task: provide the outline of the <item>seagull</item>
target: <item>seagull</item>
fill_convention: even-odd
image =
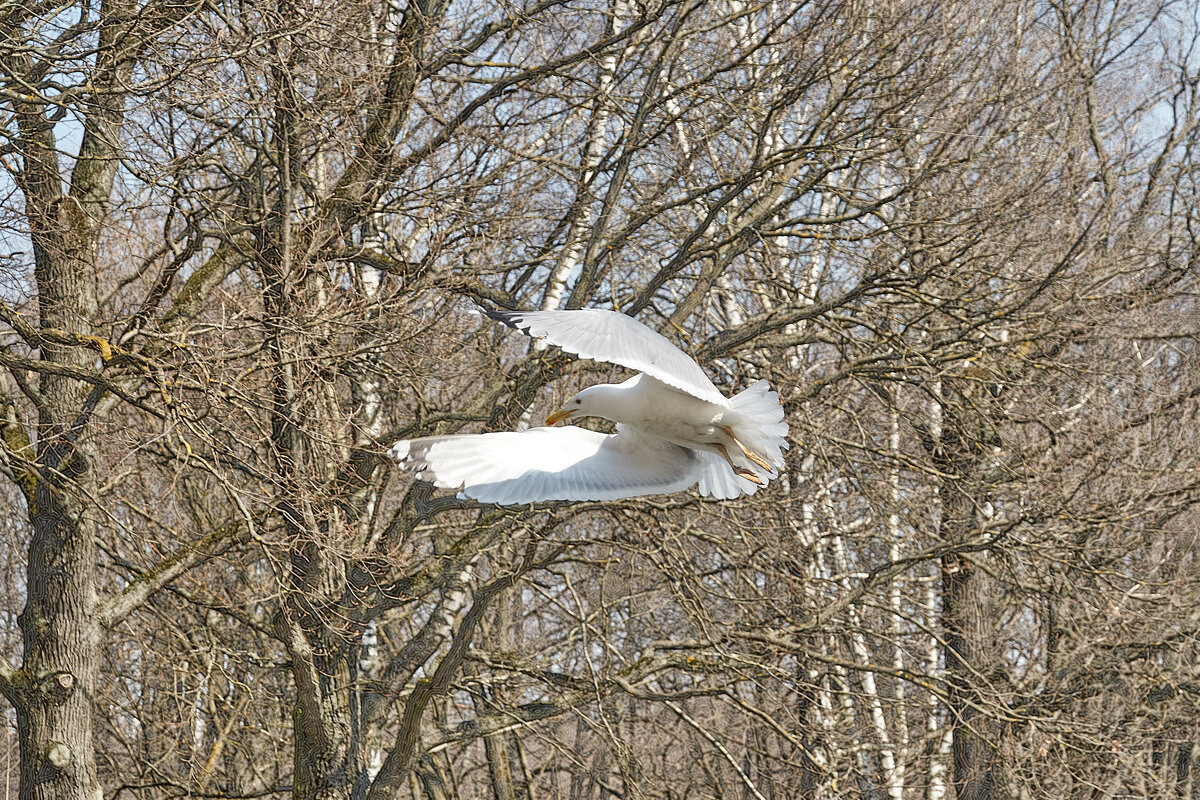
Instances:
[[[621,365],[639,373],[621,383],[593,385],[574,395],[540,427],[514,432],[434,436],[398,441],[387,452],[402,468],[440,488],[458,489],[460,498],[505,505],[552,501],[602,501],[678,492],[696,485],[701,496],[726,500],[753,493],[780,473],[788,430],[778,396],[763,379],[731,397],[723,396],[696,362],[662,335],[625,314],[597,309],[562,311],[483,311],[488,318],[582,358]],[[605,434],[575,426],[554,427],[558,422],[596,416],[615,423],[615,433]]]

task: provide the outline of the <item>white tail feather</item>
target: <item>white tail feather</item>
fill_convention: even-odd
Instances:
[[[725,413],[725,420],[731,427],[735,435],[747,449],[764,458],[777,472],[783,465],[783,449],[790,447],[787,439],[788,427],[784,420],[784,412],[777,393],[771,389],[766,381],[761,379],[731,398],[729,411]]]

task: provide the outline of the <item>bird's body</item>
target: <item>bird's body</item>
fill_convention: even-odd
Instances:
[[[719,428],[728,409],[677,390],[644,374],[638,374],[619,384],[602,384],[591,389],[606,389],[603,404],[593,403],[590,409],[592,415],[601,417],[659,437],[675,444],[694,448],[718,443],[720,439],[718,435]],[[662,402],[668,396],[671,402]]]
[[[678,491],[697,484],[702,495],[725,499],[751,493],[768,482],[782,466],[787,430],[777,395],[761,380],[729,399],[715,388],[697,364],[665,338],[625,315],[597,310],[552,312],[485,312],[490,317],[583,357],[617,363],[642,372],[619,384],[602,384],[583,389],[547,420],[548,425],[571,417],[597,416],[617,423],[616,433],[605,435],[573,426],[536,428],[520,432],[428,437],[397,442],[388,453],[404,467],[440,487],[461,489],[461,495],[484,502],[512,504],[549,500],[604,500]]]

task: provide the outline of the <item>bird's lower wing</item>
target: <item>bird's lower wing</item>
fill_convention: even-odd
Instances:
[[[607,435],[572,426],[559,428],[535,428],[525,431],[422,438],[397,442],[388,452],[403,468],[440,487],[458,489],[461,495],[484,503],[517,504],[554,500],[611,500],[685,490],[701,478],[704,461],[699,453],[618,425],[617,433]]]

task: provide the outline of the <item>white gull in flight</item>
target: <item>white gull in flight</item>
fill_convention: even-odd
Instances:
[[[697,363],[660,334],[628,316],[615,312],[591,309],[568,311],[484,311],[490,318],[584,358],[617,364],[640,372],[620,384],[599,384],[582,390],[546,420],[547,426],[569,419],[596,415],[616,423],[615,433],[605,434],[574,426],[533,428],[523,431],[424,437],[396,442],[388,453],[405,469],[441,488],[459,489],[460,496],[485,503],[518,504],[555,500],[610,500],[675,492],[697,485],[701,495],[725,500],[752,493],[781,470],[788,429],[777,394],[762,379],[728,399],[715,387]]]

